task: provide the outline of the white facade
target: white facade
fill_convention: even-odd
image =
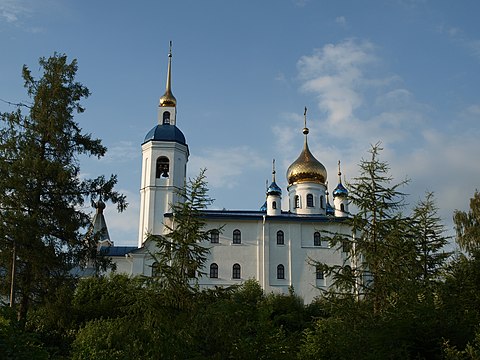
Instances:
[[[319,288],[326,289],[329,285],[329,279],[312,264],[317,261],[331,265],[344,263],[347,255],[340,249],[331,249],[325,238],[326,233],[340,233],[350,238],[351,232],[345,221],[348,211],[348,194],[340,181],[333,194],[335,207],[339,207],[338,211],[330,206],[327,195],[327,173],[324,167],[310,152],[307,141],[306,119],[303,131],[305,138],[304,147],[297,160],[292,163],[287,172],[289,211],[281,211],[282,191],[275,182],[275,169],[273,170],[272,183],[267,189],[266,204],[258,211],[203,211],[207,229],[223,228],[221,232],[204,245],[211,250],[203,270],[207,275],[198,279],[200,287],[237,285],[248,279],[256,279],[267,292],[288,293],[290,286],[308,303],[320,294]],[[184,186],[189,152],[184,136],[176,125],[176,100],[171,92],[171,56],[170,52],[166,92],[160,99],[158,123],[147,135],[142,146],[142,173],[140,193],[141,203],[138,248],[111,249],[110,253],[117,266],[117,271],[129,274],[151,276],[153,260],[149,254],[155,252],[154,244],[145,240],[147,234],[165,235],[165,224],[171,224],[171,204],[178,201],[175,194],[176,190]]]

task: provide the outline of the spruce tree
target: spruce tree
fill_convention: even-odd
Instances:
[[[41,75],[37,80],[27,66],[23,66],[22,74],[26,90],[31,101],[29,105],[19,104],[14,112],[1,113],[0,148],[0,263],[3,288],[2,295],[7,295],[11,287],[15,289],[12,301],[18,300],[18,316],[24,321],[31,303],[40,301],[70,274],[70,270],[80,262],[88,249],[82,231],[89,225],[90,217],[82,208],[85,202],[99,198],[116,203],[119,210],[126,208],[125,197],[113,190],[117,176],[84,179],[80,175],[79,155],[102,157],[106,151],[100,140],[84,133],[73,116],[85,111],[80,101],[90,95],[89,90],[75,79],[77,70],[77,60],[68,62],[66,55],[55,53],[52,57],[39,59]]]
[[[154,273],[162,286],[170,290],[177,295],[188,292],[194,289],[195,279],[205,274],[204,267],[209,250],[206,246],[213,231],[221,231],[221,228],[205,230],[206,221],[202,216],[202,212],[214,201],[208,195],[208,189],[205,174],[205,170],[201,170],[200,174],[195,178],[188,181],[183,188],[177,190],[180,201],[172,205],[172,215],[170,224],[165,224],[168,232],[166,235],[151,235],[146,238],[155,241],[157,246],[157,252],[151,255],[155,258]]]
[[[331,293],[336,296],[353,296],[357,299],[363,299],[371,301],[375,312],[380,311],[385,304],[388,296],[399,288],[398,281],[409,276],[408,272],[415,255],[413,244],[407,240],[408,236],[408,225],[406,219],[400,211],[404,205],[404,194],[398,189],[407,183],[407,179],[396,184],[389,172],[389,165],[379,159],[379,154],[382,149],[378,143],[370,149],[371,158],[367,160],[362,159],[359,165],[360,173],[352,182],[347,184],[350,190],[349,197],[354,213],[347,221],[352,230],[352,238],[347,238],[343,235],[336,235],[332,237],[331,244],[339,249],[348,247],[350,251],[344,264],[332,266],[321,265],[326,272],[332,279],[333,285]]]
[[[470,200],[470,208],[468,212],[456,210],[454,213],[454,222],[456,233],[456,240],[461,250],[465,251],[472,255],[480,256],[480,192],[475,191],[474,195]]]
[[[418,267],[418,279],[423,286],[429,286],[433,282],[439,279],[440,272],[446,261],[451,254],[444,249],[450,239],[445,234],[445,228],[438,215],[438,208],[435,203],[434,194],[431,192],[427,192],[424,200],[421,200],[416,206],[413,211],[411,222],[413,239],[416,247]]]

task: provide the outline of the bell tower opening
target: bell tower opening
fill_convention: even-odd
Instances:
[[[168,178],[169,176],[169,160],[166,156],[161,156],[157,159],[156,164],[156,178]]]
[[[163,120],[162,124],[165,125],[170,125],[170,113],[169,111],[165,111],[163,114]]]

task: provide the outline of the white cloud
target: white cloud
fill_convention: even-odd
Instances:
[[[449,26],[443,26],[439,28],[439,32],[446,34],[453,41],[466,49],[470,51],[473,56],[480,60],[480,39],[470,38],[461,28]]]
[[[23,0],[0,0],[0,18],[2,18],[9,23],[16,23],[21,18],[32,16],[31,15],[33,11],[31,5],[27,1]]]
[[[347,26],[347,22],[345,17],[343,16],[338,16],[337,18],[336,16],[335,22],[341,26],[345,28]]]
[[[192,155],[189,161],[189,171],[193,172],[191,176],[196,176],[201,168],[207,168],[206,174],[208,182],[211,187],[234,189],[243,180],[242,177],[260,168],[265,167],[268,162],[264,157],[260,155],[253,149],[247,146],[241,146],[233,148],[212,148],[204,149],[197,155]]]
[[[336,44],[328,44],[301,58],[298,63],[300,90],[313,96],[319,111],[309,111],[308,121],[310,149],[327,168],[331,189],[336,183],[336,161],[342,159],[342,171],[349,180],[358,175],[358,164],[362,158],[369,159],[369,145],[380,141],[383,148],[381,158],[390,164],[392,176],[399,182],[408,176],[412,182],[402,190],[410,194],[406,201],[413,206],[427,191],[434,191],[443,218],[452,235],[452,214],[455,209],[464,209],[478,184],[480,169],[477,158],[480,151],[478,120],[480,116],[480,104],[471,104],[457,114],[445,115],[445,119],[429,118],[435,113],[433,104],[421,104],[415,97],[414,92],[405,86],[400,76],[378,70],[383,68],[382,59],[378,58],[374,43],[349,39]],[[277,140],[276,149],[282,156],[282,163],[286,167],[295,160],[301,150],[303,139],[301,132],[303,125],[301,114],[289,115],[272,130]]]
[[[312,56],[304,56],[298,61],[299,76],[302,82],[301,89],[308,93],[313,93],[319,100],[319,108],[328,114],[328,122],[333,123],[343,122],[352,118],[354,112],[363,102],[361,87],[365,85],[363,71],[364,67],[375,62],[376,58],[373,54],[373,45],[369,42],[360,42],[350,39],[337,45],[331,44],[326,45],[321,49],[316,49]]]
[[[120,140],[115,143],[107,146],[108,150],[105,155],[100,161],[103,161],[109,163],[126,163],[135,160],[139,159],[141,154],[138,144],[135,144],[131,141]]]

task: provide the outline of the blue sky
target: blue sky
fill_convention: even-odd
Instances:
[[[278,182],[286,195],[285,169],[296,159],[302,148],[303,107],[308,106],[309,145],[313,153],[327,168],[331,191],[337,180],[337,161],[341,159],[343,172],[347,181],[358,175],[358,162],[368,157],[369,145],[381,141],[384,148],[381,158],[388,161],[395,180],[412,179],[404,191],[409,194],[407,202],[412,205],[424,197],[425,191],[434,191],[444,222],[451,228],[453,210],[468,208],[468,200],[479,186],[480,120],[480,2],[430,0],[334,1],[297,0],[187,1],[0,0],[0,99],[15,102],[27,100],[21,77],[21,66],[26,63],[35,73],[38,69],[38,57],[51,55],[56,51],[78,59],[78,78],[93,94],[84,101],[87,111],[76,118],[84,130],[102,139],[109,151],[105,159],[82,159],[83,176],[118,173],[118,188],[127,195],[130,205],[126,213],[116,214],[112,205],[106,209],[109,232],[116,245],[136,245],[137,239],[141,153],[140,146],[146,133],[155,125],[158,99],[164,92],[169,40],[173,41],[173,92],[177,99],[177,124],[184,133],[190,148],[189,176],[193,177],[205,166],[214,208],[241,209],[258,209],[264,201],[265,180],[271,178],[271,161],[276,158]],[[14,109],[0,101],[0,112]]]

